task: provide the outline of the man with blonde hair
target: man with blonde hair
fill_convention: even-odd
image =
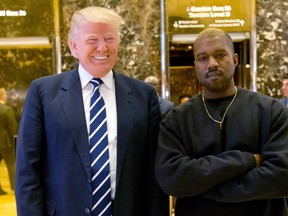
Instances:
[[[41,216],[45,215],[62,216],[78,216],[82,215],[99,216],[167,216],[169,211],[168,204],[168,196],[163,193],[156,182],[154,172],[155,152],[159,127],[161,116],[159,104],[155,89],[139,80],[131,78],[116,72],[114,68],[117,58],[120,39],[120,27],[124,22],[122,18],[111,10],[101,7],[91,6],[75,12],[72,18],[68,41],[72,55],[80,61],[78,67],[65,73],[38,79],[32,82],[26,98],[21,117],[17,142],[16,187],[16,199],[18,216]]]

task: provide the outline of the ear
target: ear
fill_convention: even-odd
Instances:
[[[76,58],[77,58],[77,43],[72,40],[73,39],[68,39],[68,43],[71,54]]]
[[[237,53],[234,53],[233,58],[235,68],[236,68],[239,62],[239,58]]]

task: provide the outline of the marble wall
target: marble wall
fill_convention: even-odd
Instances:
[[[62,26],[68,27],[69,19],[73,11],[86,5],[98,5],[112,8],[124,17],[126,23],[123,30],[121,48],[119,54],[119,60],[116,69],[117,69],[130,76],[141,79],[150,74],[161,76],[160,71],[160,0],[121,0],[87,0],[89,1],[73,0],[67,1],[63,0],[62,15]],[[282,83],[281,78],[288,73],[288,33],[287,29],[288,13],[288,2],[283,0],[256,0],[256,21],[257,43],[257,91],[279,99],[282,95],[281,88]],[[63,41],[62,48],[63,70],[68,69],[75,65],[75,60],[69,56],[69,51],[67,48],[65,39]],[[67,29],[63,28],[62,36],[66,35]]]
[[[115,68],[127,75],[140,79],[144,79],[147,75],[151,75],[161,76],[160,47],[160,0],[60,0],[61,28],[61,45],[62,71],[69,70],[76,66],[77,62],[70,54],[67,44],[67,34],[72,13],[76,10],[89,5],[96,5],[111,8],[123,16],[126,22],[122,30],[122,37],[121,46],[119,52],[119,60]],[[288,3],[284,0],[256,0],[256,20],[257,42],[257,90],[267,95],[277,98],[281,98],[281,78],[288,73],[288,51],[287,47],[288,37],[287,25],[288,17]],[[24,98],[31,81],[38,77],[49,75],[55,73],[55,52],[53,48],[49,49],[4,49],[0,47],[0,87],[7,87],[10,104],[14,106],[19,115]],[[48,36],[53,46],[54,39],[53,12],[53,6],[50,0],[31,0],[36,8],[27,7],[36,17],[28,22],[20,18],[16,21],[11,23],[7,18],[0,17],[0,37],[13,37],[21,36],[22,32],[29,34],[33,31],[37,36],[42,35]],[[9,6],[14,5],[11,0],[7,0]],[[8,6],[1,3],[0,9]],[[184,78],[188,74],[184,72]],[[174,79],[174,75],[170,78]]]
[[[284,75],[288,75],[288,2],[284,0],[257,0],[256,9],[256,19],[257,41],[257,90],[267,95],[277,98],[281,97],[281,93],[282,79]]]

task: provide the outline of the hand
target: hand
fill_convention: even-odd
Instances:
[[[262,158],[260,154],[254,154],[254,156],[256,163],[256,167],[259,167],[262,163],[263,159],[262,161]]]

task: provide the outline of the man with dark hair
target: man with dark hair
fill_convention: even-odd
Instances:
[[[191,95],[186,93],[181,93],[183,94],[180,94],[178,102],[179,102],[179,104],[185,103],[187,101],[192,97]]]
[[[193,97],[187,102],[174,108],[161,123],[156,158],[156,178],[163,191],[172,196],[177,197],[175,216],[279,216],[288,216],[286,199],[288,192],[287,184],[288,180],[288,110],[277,100],[259,93],[250,91],[236,86],[233,78],[238,61],[238,55],[234,51],[233,42],[229,34],[222,30],[214,28],[208,28],[200,33],[196,38],[193,49],[195,60],[195,69],[197,78],[203,87],[203,92]]]

